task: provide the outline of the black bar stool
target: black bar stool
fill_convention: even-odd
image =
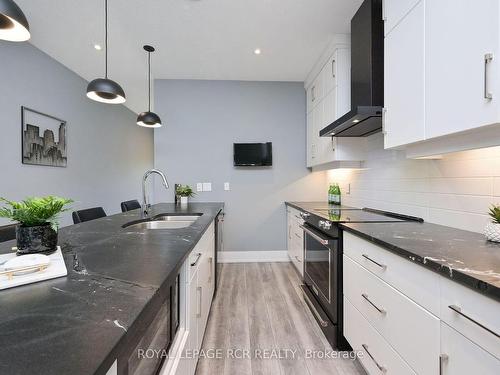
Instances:
[[[141,205],[138,200],[131,200],[127,201],[121,202],[121,208],[122,212],[126,212],[132,210],[138,209],[141,208]]]
[[[12,240],[16,238],[16,228],[17,224],[8,224],[10,225],[0,226],[0,242],[4,242]]]
[[[74,211],[72,214],[72,216],[74,224],[76,224],[84,222],[93,220],[107,216],[103,208],[101,207],[93,207],[95,208],[91,208],[82,210]]]

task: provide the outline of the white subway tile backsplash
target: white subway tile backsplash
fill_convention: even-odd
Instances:
[[[468,151],[447,155],[438,160],[407,160],[403,151],[383,150],[383,136],[379,134],[368,138],[367,160],[363,164],[363,168],[349,171],[328,170],[328,182],[339,182],[343,192],[343,204],[358,207],[369,207],[422,217],[426,221],[481,233],[488,220],[487,212],[492,203],[500,204],[500,147]],[[346,194],[348,187],[350,183],[350,194]]]

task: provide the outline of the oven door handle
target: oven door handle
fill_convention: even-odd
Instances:
[[[330,243],[329,239],[324,238],[319,235],[303,225],[300,225],[300,228],[304,230],[303,231],[311,236],[316,240],[322,244],[324,245],[328,245]]]

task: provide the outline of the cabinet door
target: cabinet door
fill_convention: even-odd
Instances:
[[[499,0],[434,0],[426,2],[425,19],[426,25],[426,90],[425,94],[426,108],[426,138],[432,138],[491,124],[499,121],[500,87],[495,79],[500,61],[499,46],[500,42],[499,21]],[[493,60],[487,62],[484,57],[488,54],[492,54]],[[492,94],[492,99],[486,98],[488,92]]]
[[[472,374],[491,375],[495,375],[500,373],[500,360],[496,358],[475,344],[446,324],[442,322],[441,327],[441,374],[446,375],[468,375]]]
[[[351,110],[351,56],[350,49],[346,48],[339,48],[335,50],[334,59],[334,65],[333,65],[335,76],[335,103],[334,120],[342,116]]]
[[[315,150],[314,127],[314,115],[312,111],[307,114],[306,131],[306,143],[307,151],[306,149],[307,159],[307,167],[312,167],[314,164],[315,154]]]
[[[424,0],[383,0],[383,8],[384,30],[384,34],[387,36],[393,29],[410,11],[419,1],[426,1]]]
[[[189,369],[188,375],[194,374],[197,360],[190,355],[195,351],[199,349],[198,341],[198,315],[200,307],[199,302],[199,296],[197,288],[198,286],[198,271],[196,271],[187,287],[188,291],[188,328],[188,337],[186,345],[186,350],[187,358],[185,359],[188,363],[187,366]]]
[[[424,27],[425,23],[424,16],[424,1],[421,1],[394,29],[385,39],[384,54],[384,92],[385,114],[384,118],[385,148],[395,147],[423,140],[425,136],[425,117],[424,98],[425,92],[424,85],[425,81],[424,38],[425,32]]]

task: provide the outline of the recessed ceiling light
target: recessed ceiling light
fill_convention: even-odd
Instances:
[[[94,44],[94,48],[99,51],[102,50],[102,46],[99,44]]]
[[[261,54],[261,49],[257,48],[254,50],[254,54],[259,55]]]

